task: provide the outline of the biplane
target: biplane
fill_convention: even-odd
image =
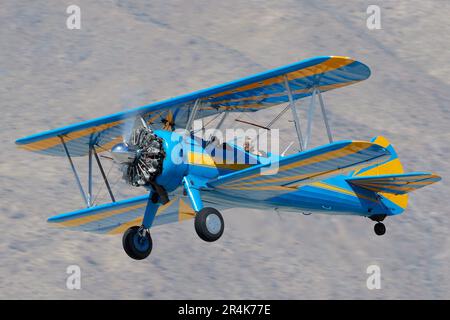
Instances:
[[[386,217],[400,214],[406,209],[409,192],[439,181],[440,177],[434,173],[420,172],[404,173],[402,165],[393,147],[385,137],[377,136],[369,141],[347,140],[334,141],[328,119],[322,93],[362,81],[370,77],[370,69],[364,64],[347,57],[333,56],[319,56],[192,93],[168,99],[130,110],[21,138],[15,141],[19,148],[47,155],[66,157],[86,206],[80,210],[51,217],[47,221],[69,229],[106,234],[123,234],[122,241],[123,247],[128,256],[138,260],[146,258],[151,252],[153,244],[149,229],[155,226],[192,219],[197,234],[203,240],[209,242],[218,240],[224,232],[224,221],[220,211],[237,207],[281,210],[305,214],[316,213],[356,215],[369,218],[375,222],[374,230],[377,235],[383,235],[387,229],[382,222]],[[214,141],[214,148],[209,148],[213,139],[199,138],[193,131],[193,122],[212,116],[225,117],[229,114],[250,113],[269,108],[275,109],[282,105],[291,111],[294,136],[299,149],[289,155],[272,153],[258,154],[229,141]],[[124,180],[131,186],[143,188],[145,195],[120,200],[116,200],[101,161],[101,153],[108,153],[122,172]],[[309,148],[315,106],[320,107],[329,143],[318,147]],[[94,205],[93,200],[93,161],[97,163],[101,176],[111,199],[110,203]],[[87,157],[88,171],[86,192],[74,164],[73,157]],[[296,103],[308,97],[306,130],[302,130]],[[224,153],[243,156],[241,161],[224,157]]]

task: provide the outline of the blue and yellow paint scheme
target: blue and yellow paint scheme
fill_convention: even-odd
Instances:
[[[122,140],[130,121],[140,117],[155,130],[155,134],[163,140],[166,157],[163,163],[163,172],[156,178],[156,182],[168,191],[170,201],[157,207],[156,214],[152,211],[153,226],[192,219],[203,205],[221,209],[240,207],[257,208],[276,208],[287,211],[358,215],[367,217],[398,215],[406,209],[409,192],[441,180],[438,175],[424,172],[404,173],[402,165],[391,143],[385,137],[376,137],[369,141],[339,141],[284,157],[272,154],[266,157],[254,155],[233,144],[225,143],[211,150],[206,141],[193,136],[184,138],[173,130],[185,127],[191,118],[191,113],[196,102],[202,100],[194,119],[198,119],[224,112],[252,112],[289,102],[285,82],[289,85],[294,100],[310,96],[315,89],[323,92],[353,84],[366,79],[370,76],[370,69],[362,63],[346,57],[334,56],[323,56],[309,59],[220,85],[134,109],[21,138],[15,142],[22,149],[55,156],[85,156],[93,147],[99,152],[107,151]],[[121,233],[131,226],[144,224],[143,216],[147,208],[156,207],[150,203],[151,196],[146,195],[87,208],[51,217],[48,221],[70,229],[109,234]],[[226,155],[232,154],[231,161]]]
[[[186,155],[185,160],[196,186],[201,192],[202,201],[206,205],[221,209],[240,207],[249,208],[271,208],[299,213],[310,212],[319,213],[356,215],[369,217],[380,215],[397,215],[405,210],[407,202],[407,193],[420,187],[436,182],[440,179],[437,175],[425,173],[402,174],[403,169],[395,151],[388,141],[382,137],[377,137],[369,141],[339,141],[285,157],[276,156],[271,159],[260,157],[247,153],[245,163],[228,162],[220,157],[220,167],[210,149],[207,154],[204,147],[205,142],[197,138],[187,139]],[[48,221],[70,229],[109,234],[121,233],[133,225],[141,225],[149,195],[84,209],[52,217]],[[187,220],[196,216],[188,198],[181,187],[172,189],[169,203],[159,207],[153,226]],[[175,134],[167,131],[156,131],[159,136]],[[172,173],[170,178],[176,181],[180,180]],[[227,145],[226,150],[238,147]],[[385,190],[392,187],[395,192]],[[396,192],[401,185],[401,192]]]
[[[348,57],[332,56],[321,56],[305,60],[216,86],[173,98],[164,100],[130,110],[82,122],[18,139],[16,143],[20,148],[31,151],[54,156],[66,156],[60,137],[63,137],[69,152],[73,156],[83,156],[88,154],[90,145],[94,145],[99,152],[109,150],[116,144],[122,141],[122,136],[130,125],[129,121],[139,116],[143,117],[154,129],[171,130],[185,127],[194,104],[197,99],[202,99],[202,105],[196,114],[195,120],[227,111],[236,112],[252,112],[267,108],[276,106],[289,101],[284,85],[284,77],[287,77],[294,99],[300,99],[311,95],[311,88],[315,87],[323,92],[353,84],[367,79],[370,75],[370,69],[364,64]]]

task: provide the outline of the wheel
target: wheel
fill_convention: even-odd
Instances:
[[[386,228],[384,224],[380,222],[379,222],[375,224],[374,227],[375,234],[379,236],[384,235],[386,231]]]
[[[124,250],[130,258],[137,260],[141,260],[146,258],[151,253],[152,249],[152,239],[149,232],[145,232],[145,236],[142,236],[140,232],[139,233],[140,227],[138,226],[133,226],[128,229],[123,235],[122,242]]]
[[[218,240],[222,236],[224,229],[224,221],[222,215],[216,209],[207,207],[208,208],[204,208],[197,213],[195,217],[195,229],[199,237],[203,240],[208,242],[212,242]]]

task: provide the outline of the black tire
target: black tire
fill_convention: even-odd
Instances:
[[[203,240],[208,242],[212,242],[218,240],[222,236],[224,229],[224,221],[222,216],[219,211],[213,208],[207,207],[201,210],[196,214],[195,219],[195,229],[199,237]]]
[[[137,260],[141,260],[147,258],[151,252],[153,244],[152,243],[152,239],[149,232],[146,232],[145,237],[142,237],[138,232],[140,228],[139,226],[133,226],[128,229],[124,234],[122,240],[124,250],[130,258]]]
[[[374,230],[376,235],[381,236],[385,234],[386,230],[386,228],[384,224],[380,222],[379,222],[374,225]]]

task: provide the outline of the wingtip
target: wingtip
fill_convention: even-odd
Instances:
[[[434,179],[438,179],[434,182],[438,182],[442,180],[442,177],[439,175],[435,173],[431,173],[431,174]]]
[[[15,144],[18,145],[22,145],[23,144],[22,140],[23,142],[23,138],[19,138],[15,140]]]

